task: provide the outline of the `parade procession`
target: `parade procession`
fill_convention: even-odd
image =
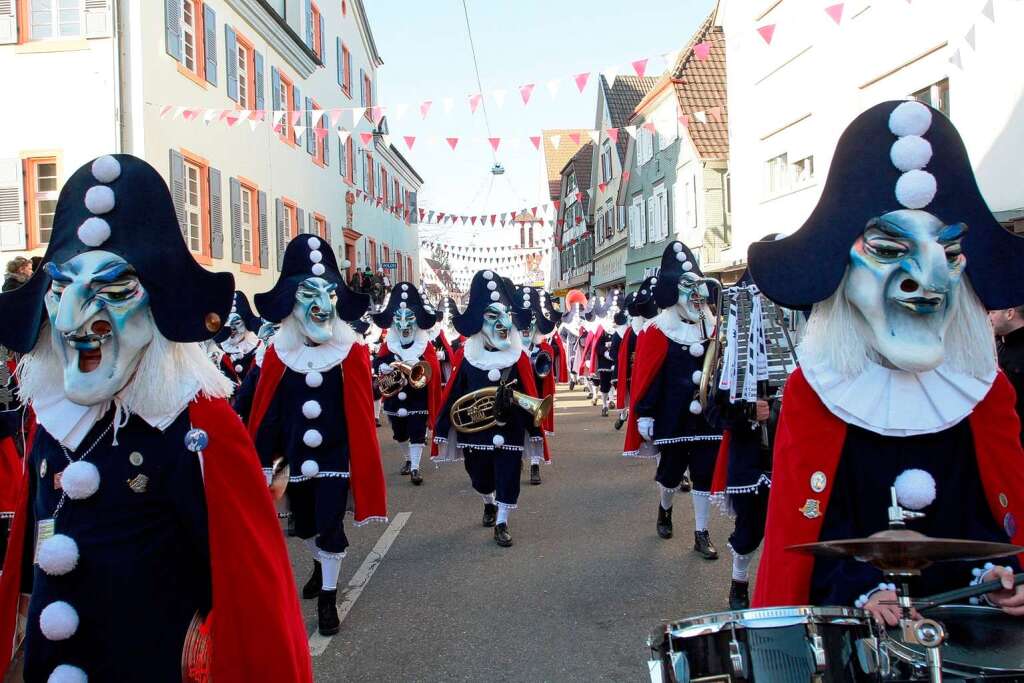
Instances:
[[[386,4],[379,0],[0,1],[0,65],[41,98],[0,114],[0,247],[9,252],[0,308],[0,663],[3,682],[608,681],[774,683],[1024,681],[1024,122],[1024,78],[1017,45],[1024,9],[1020,0],[891,0],[814,3],[807,0],[652,0],[632,8],[599,0],[590,17],[598,30],[645,25],[613,46],[581,43],[565,54],[543,8],[472,2]],[[384,52],[396,55],[386,91],[378,83]],[[67,86],[62,99],[38,87],[46,78]],[[530,54],[509,51],[508,38],[529,42]]]

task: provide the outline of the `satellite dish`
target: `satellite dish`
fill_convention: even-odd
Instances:
[[[504,166],[499,163],[495,163],[492,167],[491,172],[494,175],[503,175],[505,172]]]

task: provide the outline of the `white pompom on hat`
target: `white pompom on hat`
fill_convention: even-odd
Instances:
[[[111,229],[109,223],[103,219],[94,216],[86,219],[77,230],[77,235],[80,241],[87,246],[95,248],[104,244],[111,237]]]
[[[891,113],[889,119],[889,127],[891,132],[900,137],[912,135],[921,136],[930,128],[932,121],[932,114],[928,107],[917,101],[908,101],[900,104]]]
[[[894,166],[902,172],[918,169],[923,169],[931,160],[933,153],[931,143],[921,136],[906,136],[898,139],[892,146],[890,150],[890,157]]]
[[[94,214],[104,214],[108,213],[114,209],[116,202],[114,192],[110,187],[103,185],[97,185],[87,190],[84,201],[87,209]]]
[[[104,183],[110,183],[116,180],[121,174],[121,167],[117,159],[110,155],[106,155],[95,159],[91,167],[91,171],[94,178],[98,181]]]
[[[903,206],[909,209],[921,209],[929,205],[935,197],[938,189],[935,177],[926,171],[914,169],[902,174],[896,183],[895,192],[897,201]]]

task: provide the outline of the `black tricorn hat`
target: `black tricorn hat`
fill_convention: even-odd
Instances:
[[[514,301],[514,292],[500,275],[490,269],[476,272],[471,282],[469,293],[469,300],[465,310],[453,318],[453,324],[456,330],[465,337],[469,337],[479,332],[482,328],[484,312],[489,305],[496,302],[504,304],[509,311],[513,311]]]
[[[231,308],[229,312],[228,319],[230,319],[231,314],[238,314],[247,330],[256,333],[263,323],[263,320],[253,312],[248,299],[244,292],[236,290],[233,296]],[[226,324],[213,338],[217,343],[221,343],[229,338],[231,334],[231,328]]]
[[[94,250],[107,251],[121,257],[133,267],[147,293],[156,327],[164,337],[175,342],[199,342],[210,338],[223,326],[230,308],[235,279],[230,273],[210,273],[196,262],[185,243],[168,187],[158,172],[146,162],[131,155],[120,154],[100,157],[80,167],[63,186],[57,202],[51,236],[43,259],[44,263],[61,264],[83,253]],[[28,352],[34,347],[45,316],[44,297],[51,283],[50,273],[43,266],[19,289],[0,294],[0,344],[17,352]]]
[[[338,316],[343,320],[350,323],[359,319],[369,309],[370,299],[368,295],[350,290],[338,269],[333,249],[316,235],[300,234],[290,241],[286,249],[279,278],[272,289],[254,296],[255,303],[262,317],[272,322],[279,323],[291,313],[295,304],[295,293],[301,283],[312,277],[319,277],[336,285],[337,302],[336,307]]]
[[[542,291],[528,286],[517,286],[514,295],[514,303],[512,315],[515,326],[522,330],[528,326],[535,319],[539,331],[545,335],[550,334],[554,328],[555,323],[545,316],[540,302]]]
[[[418,289],[412,284],[408,282],[400,282],[395,285],[390,294],[387,303],[383,309],[373,314],[373,321],[378,327],[385,329],[391,326],[394,314],[399,308],[407,308],[413,311],[417,325],[420,329],[427,330],[434,326],[439,320],[437,310],[425,303]]]
[[[654,294],[655,289],[658,279],[656,276],[649,276],[643,280],[639,288],[635,293],[634,305],[635,313],[631,312],[632,315],[638,315],[645,318],[652,318],[658,316],[658,307],[655,301]]]
[[[806,222],[793,234],[780,240],[753,243],[748,250],[749,270],[761,292],[784,307],[805,310],[835,293],[850,262],[850,248],[872,219],[900,209],[923,209],[947,224],[966,223],[968,230],[962,242],[970,284],[988,309],[1002,309],[1024,304],[1024,280],[1016,276],[1024,259],[1024,240],[1003,228],[993,216],[979,190],[964,144],[952,123],[940,112],[917,101],[890,101],[873,106],[853,120],[838,141],[821,198]]]
[[[699,276],[703,275],[696,258],[687,246],[679,241],[672,241],[666,247],[663,253],[660,270],[656,278],[652,279],[654,295],[654,301],[658,308],[668,308],[676,304],[679,296],[678,289],[678,284],[684,272],[692,272]]]
[[[563,311],[555,308],[555,302],[549,292],[545,290],[541,290],[541,307],[544,314],[555,326],[559,325],[562,321],[564,315]]]
[[[460,313],[457,303],[454,298],[450,296],[446,296],[443,300],[440,307],[446,319],[452,322]]]

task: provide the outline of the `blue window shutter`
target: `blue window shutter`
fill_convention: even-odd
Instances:
[[[365,82],[365,71],[361,68],[359,73],[360,91],[360,104],[365,107],[367,104]]]
[[[292,89],[293,91],[293,99],[292,106],[294,111],[302,111],[302,101],[301,92],[300,88],[295,84]],[[291,125],[291,121],[287,121],[287,125]]]
[[[361,168],[360,168],[362,153],[358,148],[354,139],[350,137],[348,144],[353,147],[352,162],[353,166],[352,171],[352,179],[355,186],[357,188],[361,187]]]
[[[203,5],[204,19],[204,41],[205,63],[205,78],[208,83],[215,86],[217,85],[217,58],[216,33],[216,13],[213,8],[206,4]]]
[[[186,233],[185,200],[184,168],[183,157],[177,150],[169,149],[170,165],[170,187],[173,203],[183,237]]]
[[[242,263],[242,246],[241,223],[240,197],[241,189],[239,181],[235,178],[230,178],[229,184],[230,190],[231,250],[231,260],[235,263]]]
[[[237,102],[238,98],[237,42],[235,30],[230,26],[225,24],[226,44],[226,77],[227,93],[229,98]]]
[[[303,209],[297,207],[296,214],[297,219],[295,228],[296,234],[301,234],[306,232],[305,217],[305,213]]]
[[[311,0],[304,0],[305,34],[306,45],[312,50],[313,45],[313,22],[312,5]]]
[[[314,133],[312,111],[312,100],[309,98],[305,98],[305,117],[306,137],[305,139],[307,152],[311,155],[315,154],[316,137]]]
[[[317,27],[320,47],[320,57],[323,64],[326,65],[327,61],[326,56],[325,31],[325,22],[323,16],[319,15],[319,26]]]
[[[211,254],[213,258],[222,259],[224,255],[223,206],[221,172],[217,169],[211,167],[208,171],[210,206],[211,248]]]
[[[285,108],[282,102],[281,82],[280,75],[276,67],[271,66],[272,95],[272,110],[281,110]]]
[[[267,196],[263,190],[258,193],[258,209],[259,223],[258,227],[259,241],[259,268],[267,268],[269,263],[269,245],[267,213]]]
[[[346,175],[346,165],[347,161],[345,153],[346,151],[345,144],[339,135],[338,142],[339,143],[338,150],[339,162],[338,160],[339,175],[344,176]]]
[[[168,54],[180,62],[182,59],[182,33],[181,26],[182,22],[181,11],[181,4],[180,0],[164,0],[165,8],[165,47]]]
[[[329,125],[325,125],[326,135],[317,143],[323,145],[323,159],[325,166],[330,166],[330,132]],[[323,118],[329,118],[329,115],[325,114]]]
[[[344,68],[344,64],[342,44],[342,40],[340,36],[336,37],[337,76],[337,82],[339,86],[343,86],[344,82],[344,76],[343,72]]]
[[[258,110],[265,110],[265,95],[264,70],[264,59],[261,53],[254,51],[254,70],[255,92],[255,108]]]
[[[284,212],[285,208],[281,199],[276,199],[276,238],[277,266],[278,272],[282,270],[284,254],[289,237],[285,232]]]

